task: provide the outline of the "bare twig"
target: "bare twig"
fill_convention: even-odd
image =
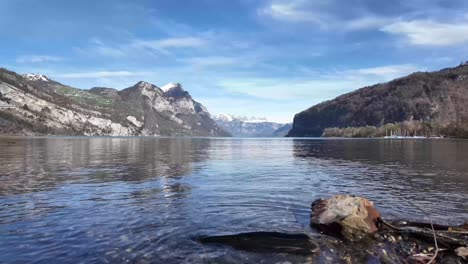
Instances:
[[[433,232],[434,238],[435,250],[436,248],[434,255],[430,261],[429,260],[429,264],[433,263],[435,260],[439,251],[437,240],[437,236],[434,228],[432,218],[430,218],[431,226]]]
[[[417,208],[425,214],[426,214],[427,217],[429,217],[430,222],[433,233],[435,249],[435,252],[433,256],[429,262],[427,263],[430,264],[434,263],[439,251],[439,249],[437,241],[437,236],[434,226],[432,218],[425,210],[409,201],[407,202],[411,204],[411,205]]]
[[[392,229],[397,231],[400,230],[402,229],[398,227],[396,226],[395,226],[389,222],[383,219],[381,219],[382,223],[386,226]]]

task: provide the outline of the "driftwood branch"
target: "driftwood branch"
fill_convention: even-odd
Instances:
[[[422,212],[428,217],[430,221],[431,227],[433,234],[435,248],[435,252],[433,256],[429,262],[427,263],[429,264],[434,263],[439,251],[438,243],[437,239],[437,235],[435,231],[433,222],[432,218],[429,213],[428,214],[425,210],[418,206],[408,201],[409,203],[417,208]]]

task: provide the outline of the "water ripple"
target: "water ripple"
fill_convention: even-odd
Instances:
[[[440,223],[458,223],[468,218],[468,142],[447,140],[425,141],[260,139],[148,138],[68,138],[0,138],[0,262],[63,263],[89,262],[94,263],[255,263],[307,262],[306,258],[279,254],[265,255],[236,251],[221,247],[205,247],[193,241],[195,236],[255,231],[274,231],[315,233],[309,226],[310,203],[315,199],[341,193],[355,194],[369,197],[387,218],[426,219],[414,205],[425,208]]]

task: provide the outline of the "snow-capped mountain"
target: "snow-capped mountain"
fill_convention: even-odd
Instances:
[[[214,116],[213,118],[218,125],[225,130],[230,133],[235,137],[273,137],[284,136],[283,133],[277,133],[277,130],[283,128],[285,124],[270,122],[265,118],[251,117],[241,116],[237,116],[229,114],[222,113]]]
[[[237,116],[229,114],[223,113],[221,113],[217,115],[216,114],[215,118],[221,120],[230,122],[231,121],[245,122],[252,123],[258,123],[267,122],[269,121],[265,118],[252,117],[242,116]]]

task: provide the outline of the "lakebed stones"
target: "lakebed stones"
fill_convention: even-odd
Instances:
[[[339,195],[326,199],[320,199],[312,202],[311,225],[319,227],[322,231],[333,233],[338,233],[347,239],[353,241],[358,241],[370,234],[375,233],[378,229],[381,219],[381,215],[375,208],[372,202],[364,198],[345,195]]]

